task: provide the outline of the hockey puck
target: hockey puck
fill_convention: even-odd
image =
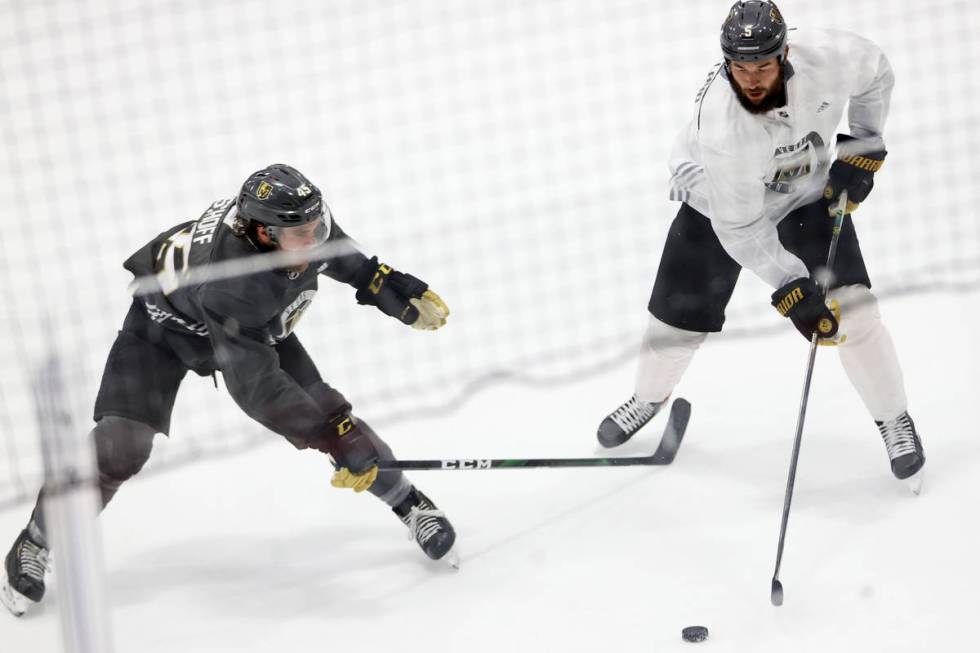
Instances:
[[[703,626],[690,626],[684,628],[682,631],[682,638],[686,641],[695,643],[704,641],[708,636],[708,629]]]

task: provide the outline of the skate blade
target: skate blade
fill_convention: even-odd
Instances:
[[[0,601],[14,616],[19,617],[25,614],[31,601],[17,591],[10,587],[5,574],[2,574],[2,585],[0,585]]]
[[[924,470],[920,469],[916,474],[904,480],[910,492],[915,496],[919,496],[922,490]]]
[[[457,571],[459,570],[460,566],[460,559],[454,547],[444,556],[443,561],[452,568]]]

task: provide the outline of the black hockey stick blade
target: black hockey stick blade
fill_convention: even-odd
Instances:
[[[781,583],[778,579],[774,578],[772,579],[771,594],[771,601],[774,606],[781,606],[783,603],[783,588]]]
[[[568,458],[512,459],[453,459],[431,460],[403,460],[381,461],[377,463],[379,470],[470,470],[536,468],[634,466],[641,465],[668,465],[672,463],[680,447],[690,418],[691,406],[687,400],[679,398],[673,402],[660,443],[656,451],[651,456],[624,457]]]
[[[687,428],[691,413],[691,405],[689,401],[679,397],[672,403],[661,441],[652,458],[661,461],[653,464],[669,465],[676,457]]]

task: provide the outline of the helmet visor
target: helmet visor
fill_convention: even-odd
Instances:
[[[325,243],[330,234],[329,214],[325,214],[314,220],[305,224],[289,227],[266,227],[271,230],[278,245],[283,251],[304,251],[313,249]]]

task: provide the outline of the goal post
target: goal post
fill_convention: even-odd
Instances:
[[[93,442],[75,416],[62,360],[53,347],[51,353],[37,368],[33,386],[36,415],[41,435],[45,482],[44,489],[45,532],[57,572],[57,601],[66,653],[109,653],[113,651],[104,569],[103,551],[98,520],[100,502]]]

